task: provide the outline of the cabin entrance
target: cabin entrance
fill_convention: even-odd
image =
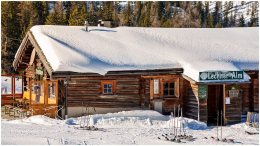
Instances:
[[[34,111],[34,114],[40,114],[52,117],[55,117],[56,112],[58,108],[58,81],[31,81],[30,84],[30,91],[29,95],[30,104]],[[27,97],[28,99],[28,96]]]
[[[221,120],[221,110],[224,114],[223,110],[224,108],[223,104],[224,104],[223,100],[224,94],[223,89],[223,85],[208,85],[208,96],[207,103],[208,115],[208,119],[207,121],[208,125],[217,125],[217,121],[219,126],[221,122],[222,119],[222,124],[224,123],[223,116],[225,115],[223,115]]]

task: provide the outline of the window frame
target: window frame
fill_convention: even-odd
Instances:
[[[150,81],[149,85],[150,91],[149,90],[150,95],[150,99],[179,99],[181,95],[180,90],[180,77],[172,76],[147,76],[146,79],[147,77]],[[164,90],[164,83],[167,82],[173,82],[174,84],[174,95],[167,95],[165,96],[163,92]],[[157,94],[154,93],[154,80],[159,80],[159,93]]]
[[[163,82],[163,88],[162,93],[163,97],[170,97],[175,96],[175,82],[171,80]],[[166,95],[164,94],[165,90],[166,90],[164,85],[167,83],[168,85],[167,90],[168,94]],[[170,85],[172,82],[174,86],[173,87],[172,89],[170,86]],[[171,90],[173,90],[173,95],[170,94]]]
[[[116,81],[114,80],[101,80],[101,90],[103,91],[101,91],[103,95],[114,95],[116,92]],[[104,86],[106,84],[111,84],[112,85],[111,90],[113,92],[109,93],[105,93],[104,90],[105,89]]]
[[[162,98],[167,99],[178,99],[180,97],[179,84],[179,78],[169,78],[167,79],[162,79],[161,82],[161,86],[162,84],[161,89],[161,94]],[[174,93],[173,95],[169,95],[169,93],[168,95],[164,95],[164,83],[168,83],[169,85],[167,86],[170,86],[170,83],[174,83],[174,87],[173,89]],[[168,93],[171,91],[169,89],[171,88],[168,88]]]

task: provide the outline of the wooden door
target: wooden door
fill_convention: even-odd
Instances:
[[[30,86],[30,104],[34,111],[34,114],[39,114],[48,116],[53,117],[55,117],[58,105],[58,81],[31,81]]]
[[[223,118],[221,120],[221,115],[220,114],[222,110],[223,112],[223,85],[208,85],[208,97],[207,101],[208,117],[208,121],[207,121],[209,125],[216,125],[218,120],[219,123],[218,124],[220,124],[220,119],[223,123]]]

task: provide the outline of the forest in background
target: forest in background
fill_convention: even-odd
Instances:
[[[35,25],[72,25],[83,26],[86,19],[92,24],[96,24],[100,20],[110,20],[119,26],[140,27],[163,27],[186,28],[213,28],[236,27],[259,27],[258,13],[259,1],[241,1],[238,5],[238,2],[228,1],[223,2],[221,1],[212,2],[188,1],[131,1],[124,2],[116,1],[63,1],[10,1],[2,2],[1,3],[1,73],[6,74],[15,73],[11,66],[16,52],[24,36],[31,27]]]

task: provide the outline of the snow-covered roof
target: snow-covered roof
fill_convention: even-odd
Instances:
[[[89,32],[84,31],[84,26],[61,26],[46,25],[42,26],[35,26],[31,28],[31,32],[45,55],[53,70],[58,71],[89,72],[103,74],[108,71],[123,70],[136,70],[174,68],[184,68],[184,74],[196,81],[199,81],[199,72],[208,71],[227,71],[250,70],[258,70],[259,59],[258,28],[168,28],[154,28],[132,27],[119,27],[115,28],[95,27],[89,27]],[[245,81],[250,78],[245,74]]]

